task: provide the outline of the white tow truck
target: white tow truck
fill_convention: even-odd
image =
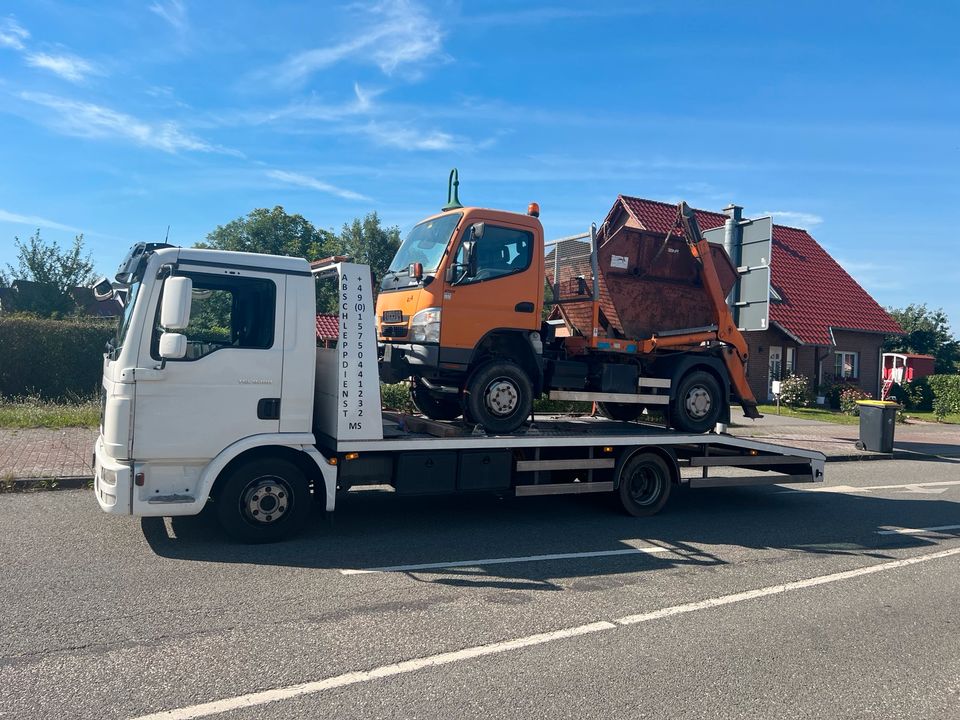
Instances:
[[[100,432],[94,453],[96,499],[106,513],[140,516],[196,515],[209,505],[229,535],[248,543],[285,539],[304,525],[315,501],[333,512],[338,494],[362,485],[384,485],[406,494],[491,492],[521,496],[608,492],[633,516],[651,515],[663,507],[674,485],[709,486],[822,481],[825,457],[819,452],[789,448],[720,433],[687,434],[644,423],[592,419],[535,419],[510,435],[489,435],[463,421],[438,421],[381,411],[376,332],[369,267],[344,261],[314,268],[304,259],[138,243],[122,262],[115,283],[125,287],[126,302],[117,335],[104,354]],[[316,282],[336,282],[339,294],[339,347],[316,347]]]

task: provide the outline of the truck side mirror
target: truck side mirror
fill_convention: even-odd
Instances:
[[[474,223],[471,227],[470,236],[470,240],[478,240],[482,239],[484,232],[485,228],[485,224],[483,222]]]
[[[186,328],[189,324],[192,294],[192,279],[175,275],[166,279],[164,283],[160,323],[164,330],[181,330]]]
[[[185,335],[181,333],[165,332],[161,334],[159,344],[159,354],[162,359],[181,359],[186,356],[187,344],[187,339]]]
[[[423,277],[424,272],[422,263],[418,262],[414,262],[409,265],[408,272],[408,276],[415,278],[419,282]]]
[[[462,242],[464,265],[466,270],[465,277],[470,278],[474,277],[477,272],[476,243],[475,239],[468,239]],[[471,230],[471,238],[473,235],[473,227]]]
[[[102,277],[91,287],[95,298],[99,301],[107,300],[114,296],[114,289],[110,281],[106,277]]]

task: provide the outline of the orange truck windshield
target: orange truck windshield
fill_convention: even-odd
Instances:
[[[456,226],[462,217],[462,213],[450,213],[420,223],[413,228],[403,242],[389,268],[390,273],[399,273],[407,270],[411,263],[421,263],[425,272],[434,272],[438,267],[444,251]]]

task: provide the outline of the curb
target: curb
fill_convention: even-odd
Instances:
[[[15,478],[0,482],[0,494],[9,493],[24,493],[40,491],[51,491],[81,489],[86,489],[93,481],[93,475],[88,476],[80,476],[25,478]]]

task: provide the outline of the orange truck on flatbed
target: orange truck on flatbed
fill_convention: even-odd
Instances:
[[[381,380],[391,383],[410,378],[412,401],[424,415],[437,420],[463,419],[492,433],[513,433],[531,416],[533,399],[543,395],[552,399],[596,402],[601,413],[614,420],[637,420],[646,409],[662,413],[668,426],[687,432],[705,432],[728,420],[731,394],[749,417],[758,417],[757,405],[746,379],[747,345],[725,301],[738,275],[721,247],[703,239],[691,209],[680,202],[675,225],[695,265],[695,285],[708,323],[685,328],[680,320],[639,336],[626,336],[627,322],[610,322],[613,316],[636,320],[644,278],[629,258],[642,255],[641,248],[624,249],[623,241],[602,227],[600,242],[595,225],[586,234],[545,243],[538,205],[531,204],[526,214],[460,205],[455,171],[451,172],[448,203],[441,212],[418,223],[404,240],[380,285],[376,308]],[[547,294],[554,310],[546,320],[543,313]],[[671,315],[668,307],[659,306],[658,322]],[[671,303],[671,297],[644,298],[645,302]]]

